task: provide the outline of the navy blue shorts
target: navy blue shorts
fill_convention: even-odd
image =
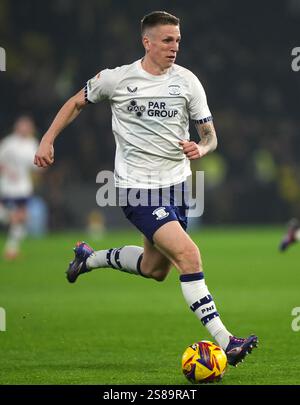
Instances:
[[[187,227],[188,201],[188,192],[186,183],[184,182],[167,188],[153,189],[119,189],[119,193],[127,198],[125,206],[124,202],[124,198],[121,206],[128,220],[134,225],[146,236],[149,241],[153,244],[153,235],[161,226],[170,221],[178,221],[185,231]]]
[[[11,209],[20,208],[25,207],[28,203],[30,199],[30,197],[26,198],[2,198],[0,201],[6,208]]]

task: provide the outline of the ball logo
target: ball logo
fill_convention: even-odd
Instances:
[[[156,209],[152,212],[152,215],[156,215],[156,220],[160,220],[165,218],[169,216],[169,212],[166,212],[166,208],[164,207],[160,207]]]

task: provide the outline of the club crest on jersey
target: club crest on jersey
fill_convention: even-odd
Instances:
[[[131,100],[129,106],[127,108],[129,112],[134,112],[139,117],[141,117],[144,112],[146,109],[147,108],[143,105],[141,105],[139,106],[135,100]]]
[[[127,87],[128,92],[133,93],[135,93],[137,91],[138,87],[134,87],[132,88],[128,86]]]
[[[180,95],[181,91],[180,86],[178,85],[170,85],[168,86],[169,92],[169,94],[172,95]]]
[[[160,207],[156,209],[152,212],[152,215],[156,215],[156,220],[160,220],[165,218],[169,216],[169,212],[166,212],[166,208],[164,207]]]

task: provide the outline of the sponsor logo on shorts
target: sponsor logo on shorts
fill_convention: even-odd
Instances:
[[[156,215],[156,220],[161,220],[169,216],[169,212],[166,212],[166,208],[164,207],[160,207],[156,209],[152,212],[152,215]]]

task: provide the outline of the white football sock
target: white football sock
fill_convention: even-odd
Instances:
[[[142,275],[140,267],[143,253],[143,248],[136,246],[124,246],[124,247],[106,250],[95,251],[94,253],[90,255],[86,262],[87,269],[104,268],[113,268],[122,271],[138,275]]]
[[[203,272],[196,273],[186,274],[180,276],[181,286],[184,298],[192,311],[193,311],[217,342],[225,350],[229,342],[229,337],[233,335],[227,330],[221,320],[212,297],[205,283]]]
[[[300,229],[298,229],[295,231],[294,238],[295,236],[295,240],[300,241]]]
[[[6,243],[5,244],[4,250],[8,252],[18,252],[20,243],[24,238],[26,235],[26,229],[24,224],[14,224],[10,226]]]

